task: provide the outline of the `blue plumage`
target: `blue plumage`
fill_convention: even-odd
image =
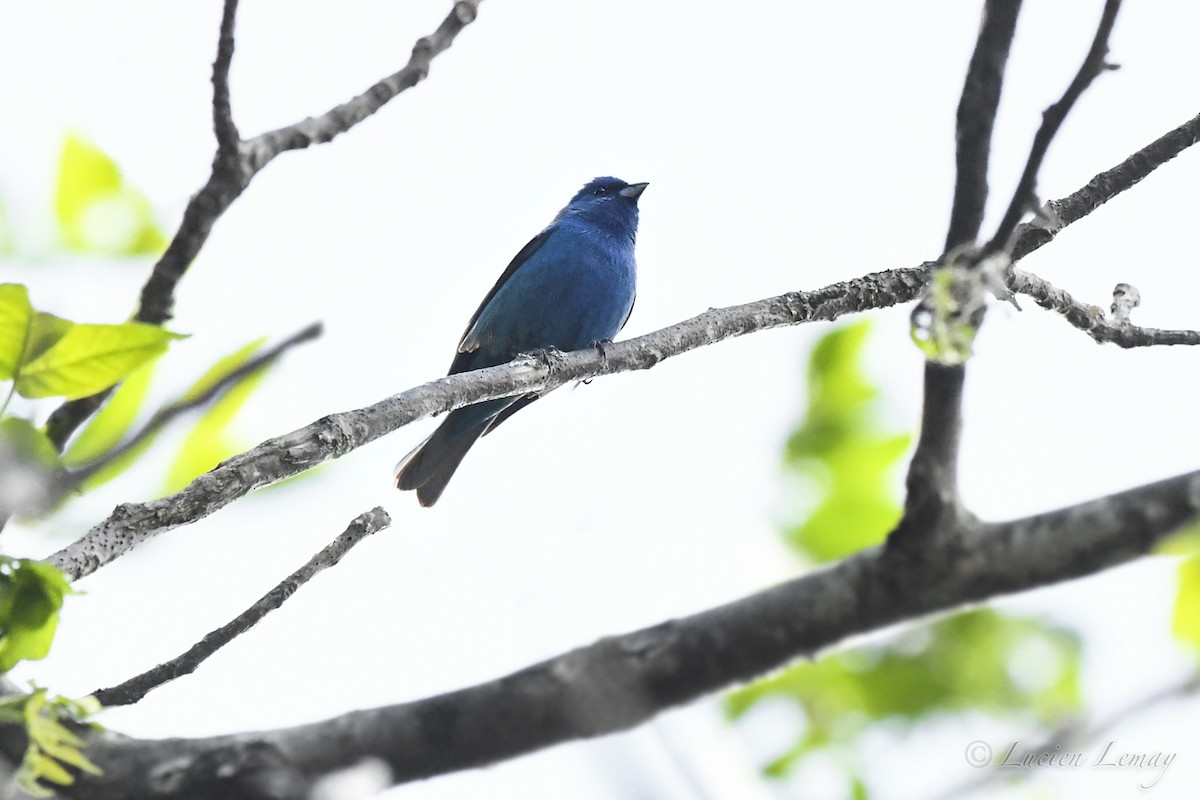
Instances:
[[[638,216],[637,201],[647,183],[630,184],[611,177],[599,177],[587,183],[545,229],[518,253],[469,321],[448,374],[455,374],[508,362],[518,354],[552,347],[567,352],[614,338],[631,314],[635,299],[636,271],[634,253]],[[397,488],[415,491],[422,506],[433,506],[466,453],[478,439],[538,397],[534,395],[485,402],[451,412],[435,432],[396,466]]]

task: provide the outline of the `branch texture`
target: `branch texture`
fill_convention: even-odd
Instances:
[[[149,780],[165,784],[164,769],[185,775],[209,753],[221,753],[228,764],[244,751],[270,751],[288,776],[299,770],[311,777],[349,766],[368,756],[388,762],[398,783],[483,765],[559,743],[626,730],[664,710],[814,653],[847,637],[929,613],[1098,572],[1149,552],[1158,541],[1200,514],[1200,472],[1195,472],[1056,511],[1005,523],[969,525],[960,532],[963,547],[915,563],[893,550],[875,547],[822,570],[715,609],[595,643],[484,684],[411,703],[361,711],[294,728],[203,739],[133,740],[103,735],[87,751],[107,772],[79,783],[78,797],[107,798]],[[181,778],[178,790],[159,797],[209,797]],[[227,779],[238,777],[231,766]]]

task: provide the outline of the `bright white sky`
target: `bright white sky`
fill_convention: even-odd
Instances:
[[[434,65],[430,79],[333,144],[280,157],[223,218],[179,290],[173,330],[194,334],[165,360],[154,392],[166,401],[217,357],[263,334],[278,339],[319,318],[326,337],[288,356],[245,409],[239,428],[248,444],[442,375],[465,321],[510,258],[588,178],[605,173],[651,184],[641,203],[639,302],[625,334],[644,333],[706,310],[935,258],[944,237],[953,180],[953,115],[977,26],[979,2],[721,4],[619,0],[487,0],[478,19]],[[472,685],[581,644],[745,595],[798,571],[776,534],[786,508],[779,466],[782,441],[802,411],[802,363],[820,325],[752,336],[670,360],[650,372],[607,378],[543,401],[475,449],[434,511],[391,489],[391,465],[435,425],[400,431],[286,490],[269,491],[159,540],[81,583],[88,596],[70,601],[52,658],[21,674],[68,695],[120,681],[176,654],[244,608],[374,504],[385,505],[395,522],[191,676],[102,721],[137,735],[192,735],[282,725]],[[220,2],[11,4],[0,11],[0,98],[9,114],[0,155],[0,192],[29,265],[4,264],[2,279],[29,283],[35,305],[68,317],[117,322],[127,314],[150,265],[67,259],[51,247],[50,187],[63,132],[76,129],[114,156],[172,232],[188,196],[204,182],[212,156],[209,80]],[[1025,515],[1197,467],[1195,351],[1127,352],[1100,346],[1027,300],[1025,313],[997,307],[986,322],[970,372],[961,481],[969,505],[988,519]],[[820,764],[772,791],[758,784],[756,766],[786,747],[795,730],[786,709],[773,709],[731,733],[703,703],[632,733],[400,789],[395,797],[692,798],[695,779],[710,797],[837,796],[844,787]],[[234,113],[245,136],[323,111],[396,69],[448,12],[450,0],[310,4],[245,2],[232,75]],[[1134,321],[1161,327],[1196,327],[1200,277],[1193,246],[1200,155],[1189,152],[1022,264],[1102,307],[1118,280],[1136,284],[1144,299]],[[1121,68],[1088,91],[1052,149],[1039,185],[1045,197],[1060,197],[1197,112],[1195,43],[1200,7],[1185,0],[1126,4],[1111,43]],[[1183,675],[1188,665],[1167,633],[1174,565],[1162,559],[1002,604],[1015,610],[1044,610],[1087,633],[1085,692],[1102,716]],[[1019,27],[997,130],[990,225],[1008,197],[1043,109],[1064,89],[1085,51],[1102,3],[1029,0]],[[978,719],[898,745],[874,741],[872,782],[882,797],[933,793],[972,777],[961,756],[967,741],[1025,735]],[[6,533],[6,552],[46,553],[81,533],[121,501],[142,498],[179,443],[177,435],[140,471],[75,505],[50,528]],[[871,356],[891,398],[890,421],[910,431],[918,418],[921,365],[902,310],[880,315]],[[1118,730],[1128,748],[1180,752],[1154,797],[1180,796],[1200,778],[1195,702]],[[1047,792],[1127,797],[1136,775],[1072,771],[1046,780]]]

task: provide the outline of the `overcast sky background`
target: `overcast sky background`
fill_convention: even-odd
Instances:
[[[443,375],[466,320],[509,260],[590,177],[605,174],[651,183],[641,202],[639,301],[624,336],[648,332],[703,311],[936,258],[945,235],[953,182],[953,116],[979,21],[979,2],[704,4],[623,0],[490,0],[422,84],[334,143],[279,157],[221,220],[178,291],[172,330],[193,334],[162,361],[153,397],[167,401],[218,357],[263,334],[278,339],[319,318],[326,336],[286,357],[244,409],[237,428],[247,445]],[[824,324],[759,334],[687,354],[654,368],[556,392],[475,448],[435,510],[391,488],[391,466],[436,424],[414,424],[287,488],[264,492],[154,542],[79,584],[88,595],[69,601],[52,657],[19,673],[64,694],[87,694],[172,657],[246,607],[369,508],[382,503],[395,522],[190,676],[101,721],[133,735],[194,735],[285,725],[472,685],[588,642],[735,599],[799,572],[777,533],[789,506],[779,468],[782,443],[802,412],[804,358]],[[22,259],[0,263],[0,280],[28,283],[35,306],[69,318],[112,323],[128,315],[150,262],[110,263],[64,255],[53,243],[52,185],[63,134],[74,130],[96,142],[151,199],[168,233],[207,175],[213,151],[209,80],[221,3],[76,2],[0,7],[0,95],[9,120],[0,139],[0,191]],[[986,519],[1032,514],[1197,467],[1196,352],[1180,349],[1128,352],[1101,346],[1026,300],[1024,313],[998,306],[989,315],[969,371],[961,481],[966,503]],[[789,745],[796,729],[788,708],[769,709],[733,730],[720,723],[715,703],[701,703],[631,733],[399,789],[395,797],[662,798],[721,797],[840,796],[836,768],[818,763],[773,788],[758,782],[756,768]],[[397,69],[450,9],[448,0],[306,4],[261,0],[242,4],[231,80],[235,117],[244,137],[323,111]],[[1104,308],[1119,280],[1141,289],[1137,323],[1197,328],[1198,275],[1194,243],[1200,156],[1191,150],[1021,264]],[[1127,3],[1110,43],[1121,70],[1100,77],[1064,126],[1040,176],[1042,197],[1060,197],[1198,112],[1195,46],[1200,7],[1185,0]],[[1185,675],[1190,664],[1168,636],[1175,564],[1161,558],[996,604],[1069,624],[1086,633],[1084,691],[1100,718]],[[988,233],[1007,202],[1043,109],[1063,91],[1087,48],[1103,3],[1029,0],[1018,28],[996,132]],[[945,724],[914,740],[871,737],[872,786],[884,797],[925,796],[973,777],[961,754],[969,740],[1005,741],[1028,733],[979,719]],[[78,536],[121,501],[144,498],[181,442],[181,427],[136,471],[75,504],[49,526],[6,533],[6,552],[42,555]],[[888,424],[915,432],[922,366],[902,309],[878,314],[869,357],[889,396]],[[1139,718],[1116,735],[1131,750],[1179,752],[1153,797],[1182,797],[1200,778],[1196,702]],[[1138,775],[1071,771],[1042,779],[1047,792],[1123,798],[1137,789]]]

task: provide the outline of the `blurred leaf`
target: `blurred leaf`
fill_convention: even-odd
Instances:
[[[67,766],[94,775],[101,775],[103,771],[83,754],[84,740],[67,725],[73,725],[80,729],[97,726],[85,721],[87,705],[60,697],[49,700],[45,689],[36,689],[31,695],[6,700],[0,715],[7,721],[18,712],[29,739],[26,752],[16,776],[17,781],[25,792],[37,797],[52,797],[56,793],[45,785],[71,786],[76,778]]]
[[[911,440],[907,434],[883,433],[876,422],[879,391],[864,374],[863,350],[871,325],[866,321],[833,329],[816,343],[807,369],[808,403],[804,420],[787,442],[785,467],[802,478],[806,499],[816,500],[815,508],[786,532],[789,542],[807,557],[819,563],[831,561],[880,542],[898,519],[901,511],[890,477],[907,451]]]
[[[803,707],[808,723],[800,741],[771,765],[774,775],[789,772],[811,751],[835,744],[851,746],[870,724],[888,719],[913,724],[933,714],[977,710],[995,714],[1032,715],[1041,723],[1056,723],[1079,707],[1080,645],[1076,635],[1031,619],[1008,617],[987,609],[961,613],[905,634],[894,644],[842,652],[814,662],[800,664],[728,696],[726,709],[735,719],[764,698],[787,697]]]
[[[11,256],[15,253],[16,247],[16,243],[12,228],[5,205],[0,200],[0,258],[6,258]]]
[[[114,161],[96,146],[76,135],[68,135],[62,148],[55,202],[56,214],[64,240],[70,249],[104,255],[134,255],[159,253],[166,247],[166,241],[154,222],[152,209],[144,194],[124,182]]]
[[[183,337],[143,323],[131,322],[118,325],[74,325],[50,348],[23,366],[17,382],[17,391],[25,397],[33,398],[59,396],[74,399],[96,393],[113,385],[138,367],[164,352],[171,340]]]
[[[964,301],[970,297],[970,281],[982,270],[972,270],[952,260],[948,265],[935,269],[931,278],[928,294],[921,300],[913,317],[910,333],[912,340],[929,360],[945,365],[956,365],[964,363],[970,357],[977,328],[971,319],[971,308]]]
[[[0,284],[0,380],[11,380],[15,374],[24,354],[33,312],[26,288],[18,284]]]
[[[224,394],[205,412],[186,439],[178,456],[169,470],[164,491],[173,493],[185,487],[196,477],[210,470],[222,461],[246,449],[229,440],[227,430],[230,422],[260,383],[266,372],[264,368],[250,373],[225,390]],[[199,379],[180,399],[185,402],[195,399],[251,358],[265,341],[265,337],[248,344],[231,354],[222,358]]]
[[[1032,619],[1014,618],[985,609],[960,613],[908,631],[890,643],[836,653],[813,662],[799,664],[726,696],[727,711],[735,719],[764,699],[796,703],[807,717],[792,746],[783,749],[764,769],[769,776],[785,776],[814,751],[831,748],[846,771],[857,797],[868,790],[853,762],[856,744],[869,726],[885,721],[911,726],[937,714],[981,712],[1055,724],[1079,707],[1080,646],[1076,635]],[[881,392],[865,372],[863,352],[869,332],[867,321],[834,329],[816,344],[807,371],[808,405],[803,421],[787,443],[784,469],[800,477],[799,487],[809,509],[786,530],[789,542],[808,558],[823,563],[882,541],[901,514],[893,474],[909,448],[910,436],[880,429]]]
[[[0,510],[0,515],[37,516],[47,511],[57,496],[56,477],[61,468],[57,451],[43,432],[27,420],[14,417],[0,418]]]
[[[36,359],[61,340],[75,323],[44,312],[36,312],[32,318],[28,343],[23,358],[22,373],[25,365]]]
[[[60,465],[57,451],[46,435],[29,421],[15,417],[0,418],[0,441],[8,452],[15,456],[18,461],[50,469],[55,469]]]
[[[65,595],[73,592],[64,575],[49,564],[32,560],[0,557],[0,672],[6,672],[22,660],[38,660],[45,657],[49,651],[58,622],[58,613]]]
[[[98,413],[72,442],[64,455],[64,462],[71,467],[87,464],[105,456],[125,438],[144,402],[156,362],[152,361],[136,369],[123,381]],[[82,482],[78,488],[84,491],[103,485],[121,474],[151,446],[157,437],[157,433],[152,433],[127,452],[107,464]]]
[[[1200,555],[1193,555],[1182,561],[1179,567],[1179,586],[1173,613],[1172,630],[1177,639],[1200,652]]]

